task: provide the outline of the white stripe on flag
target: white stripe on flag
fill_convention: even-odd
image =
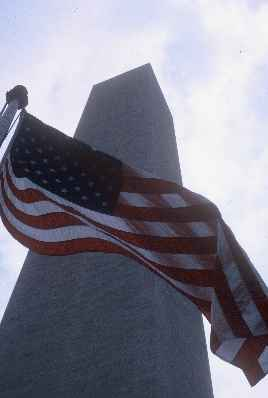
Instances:
[[[28,215],[37,216],[48,214],[54,212],[66,212],[61,207],[48,201],[40,201],[32,203],[26,203],[21,201],[13,194],[8,185],[6,178],[4,178],[4,189],[7,196],[11,203],[19,210],[23,212]]]
[[[150,207],[155,206],[157,207],[155,203],[159,202],[164,201],[166,205],[173,208],[180,207],[185,207],[187,206],[186,202],[182,199],[178,193],[164,194],[147,194],[145,193],[141,194],[137,193],[121,192],[120,194],[120,198],[127,202],[128,205],[139,207]]]
[[[246,340],[245,338],[235,338],[225,341],[223,341],[217,350],[216,353],[218,356],[226,361],[231,362],[233,361],[236,355]]]

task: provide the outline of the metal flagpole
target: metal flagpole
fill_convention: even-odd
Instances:
[[[11,90],[6,93],[6,102],[4,106],[1,111],[0,118],[0,148],[12,126],[12,123],[18,110],[23,109],[28,105],[28,93],[25,87],[21,85],[17,85]]]

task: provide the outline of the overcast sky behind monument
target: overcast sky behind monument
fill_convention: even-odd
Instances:
[[[16,84],[25,84],[29,92],[29,111],[45,122],[69,134],[73,134],[90,91],[93,84],[104,80],[148,62],[152,65],[173,115],[180,158],[183,180],[185,186],[206,196],[218,205],[224,218],[231,227],[265,281],[268,284],[268,260],[267,256],[268,234],[268,126],[268,0],[138,0],[134,1],[106,0],[48,0],[44,2],[40,0],[2,0],[0,11],[0,35],[1,39],[0,62],[0,108],[4,101],[5,92]],[[244,398],[255,398],[267,395],[268,381],[267,377],[251,390],[241,371],[210,355],[211,368],[215,398],[229,398],[238,394]],[[1,224],[0,243],[0,319],[3,313],[24,260],[26,250],[10,237]]]

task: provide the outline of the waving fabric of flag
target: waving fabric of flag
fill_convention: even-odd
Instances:
[[[132,169],[111,156],[94,150],[87,145],[65,135],[25,112],[20,122],[1,166],[0,210],[3,223],[13,236],[24,245],[37,253],[49,255],[66,255],[80,252],[99,251],[120,254],[134,259],[156,273],[195,304],[211,323],[211,349],[218,356],[243,370],[251,385],[255,384],[268,373],[268,299],[267,288],[230,230],[223,221],[217,208],[205,198],[171,182],[156,178],[144,172]]]

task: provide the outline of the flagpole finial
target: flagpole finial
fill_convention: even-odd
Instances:
[[[18,104],[18,109],[20,109],[25,108],[28,104],[28,92],[25,86],[21,85],[18,85],[6,93],[6,101],[8,105],[12,100],[17,100]]]

